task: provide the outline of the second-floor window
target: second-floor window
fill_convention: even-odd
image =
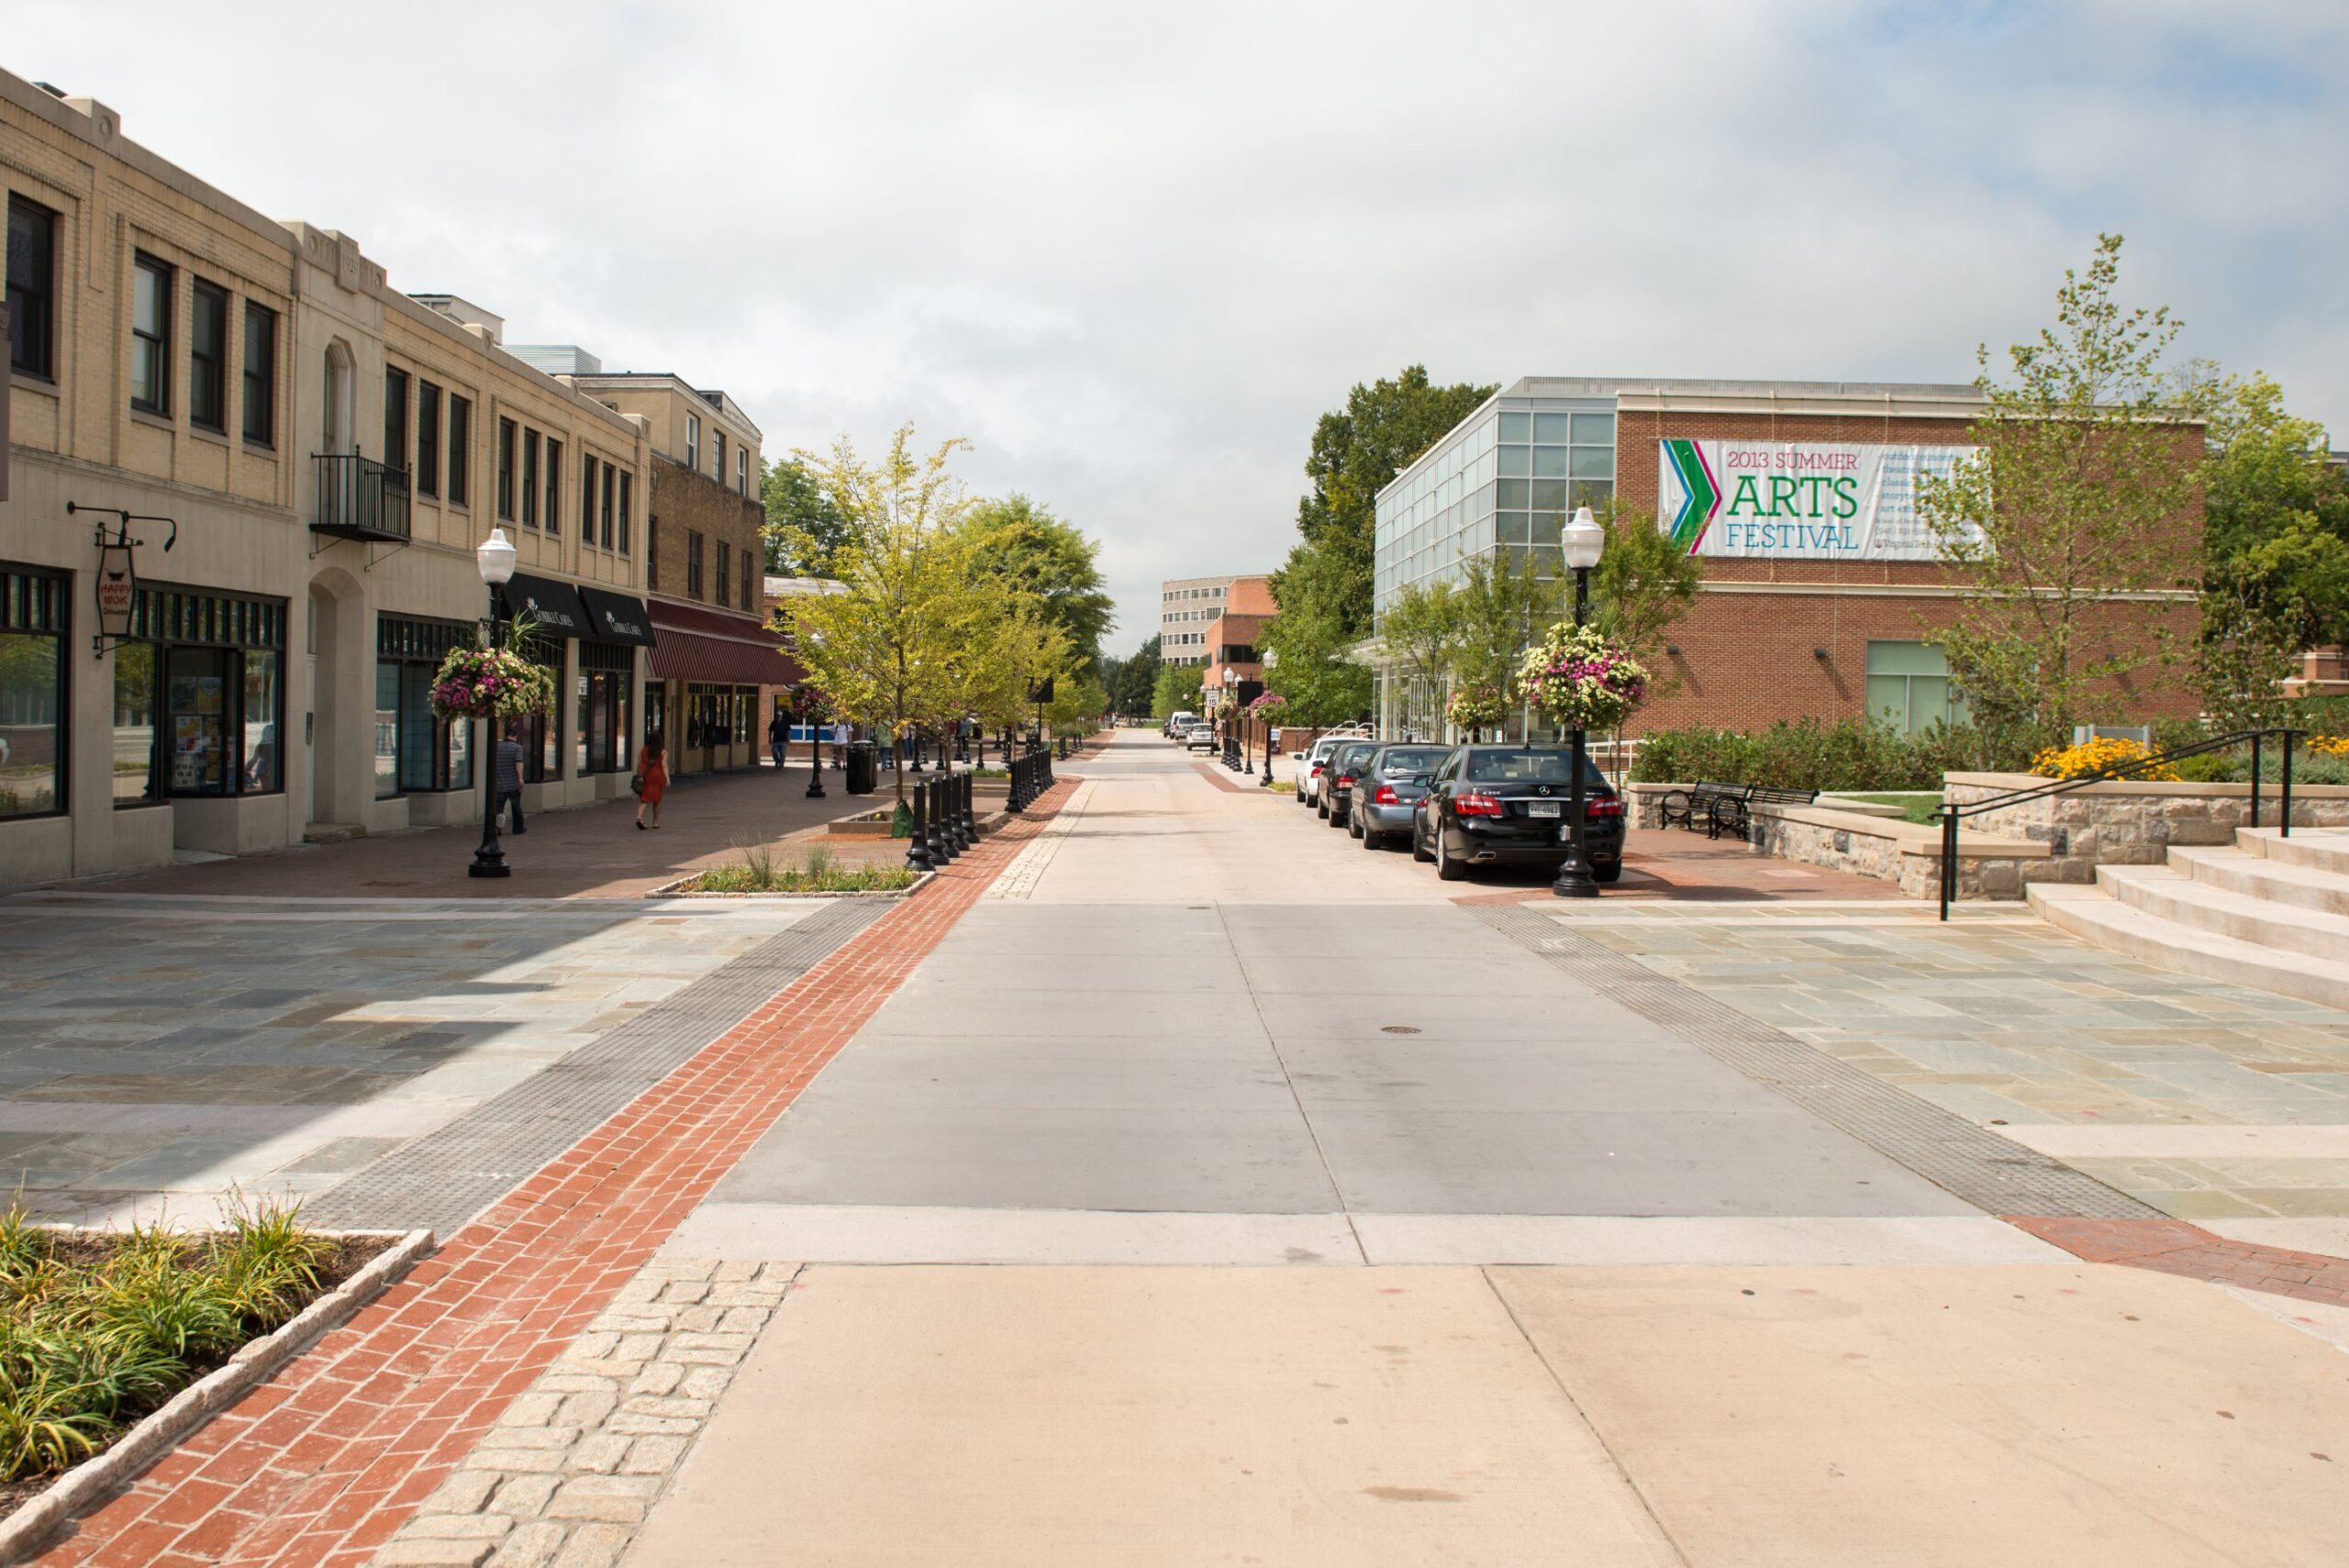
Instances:
[[[740,608],[748,613],[752,607],[753,585],[760,576],[752,562],[752,556],[746,551],[743,558],[740,588]]]
[[[688,414],[686,417],[686,466],[697,471],[700,444],[700,422],[697,416]]]
[[[607,550],[614,547],[615,466],[607,462],[602,466],[602,491],[600,504],[601,546]]]
[[[713,432],[714,458],[713,477],[722,485],[725,482],[727,474],[727,439],[724,432]]]
[[[748,494],[748,455],[747,449],[738,447],[736,456],[736,475],[738,492],[746,497]]]
[[[728,604],[731,597],[731,547],[727,541],[719,540],[716,547],[716,589],[714,602],[721,606]]]
[[[447,484],[447,501],[455,506],[469,506],[470,401],[452,393],[449,397]]]
[[[190,342],[190,419],[193,426],[225,434],[229,295],[227,290],[198,278],[193,282]]]
[[[501,417],[498,421],[495,486],[495,508],[498,518],[511,521],[515,516],[514,471],[517,428],[513,420]]]
[[[440,484],[441,388],[428,381],[418,381],[417,387],[417,460],[414,489],[418,495],[438,495]]]
[[[16,373],[54,379],[56,212],[20,196],[9,197],[6,257],[6,297],[11,323],[10,365]]]
[[[526,526],[537,527],[539,519],[540,448],[540,438],[537,431],[526,428],[522,434],[521,519]]]
[[[618,551],[624,556],[629,553],[632,494],[632,473],[623,472],[619,476]]]
[[[408,409],[409,378],[406,373],[396,368],[385,367],[384,462],[388,469],[403,470],[409,467],[409,419]]]
[[[583,541],[592,545],[596,536],[596,512],[597,461],[592,452],[583,453],[580,529]]]
[[[699,532],[688,530],[686,538],[686,592],[688,596],[697,601],[703,598],[703,580],[704,538]]]
[[[559,484],[562,470],[562,447],[561,442],[550,436],[546,441],[544,516],[546,531],[551,536],[559,534],[561,522]]]
[[[277,312],[248,299],[244,308],[244,360],[242,373],[242,436],[245,440],[264,447],[274,447],[274,394],[276,361]]]
[[[645,564],[645,586],[648,592],[657,592],[660,586],[658,549],[657,544],[657,517],[647,517],[647,557]]]
[[[130,405],[139,411],[165,417],[170,413],[170,345],[174,271],[168,264],[143,254],[136,258],[133,305],[133,356]]]

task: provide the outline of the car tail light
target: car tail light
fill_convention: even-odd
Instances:
[[[1373,804],[1382,806],[1391,806],[1400,804],[1397,792],[1391,784],[1380,784],[1373,798]]]
[[[1504,816],[1504,807],[1497,798],[1481,793],[1467,793],[1455,797],[1454,807],[1458,815],[1464,817],[1498,817]]]
[[[1624,806],[1620,797],[1606,796],[1589,799],[1586,805],[1586,815],[1589,817],[1621,817],[1624,814]]]
[[[1335,779],[1335,787],[1341,790],[1351,790],[1354,783],[1354,776],[1341,773]]]

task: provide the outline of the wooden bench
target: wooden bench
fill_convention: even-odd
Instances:
[[[1669,791],[1664,796],[1660,808],[1660,826],[1666,828],[1677,823],[1694,832],[1701,820],[1709,823],[1716,808],[1725,801],[1742,801],[1749,786],[1714,781],[1701,781],[1691,789]]]
[[[1806,806],[1814,803],[1818,792],[1755,785],[1748,787],[1738,796],[1715,800],[1710,808],[1708,836],[1717,839],[1725,831],[1750,842],[1751,824],[1751,806],[1757,803],[1797,806]]]

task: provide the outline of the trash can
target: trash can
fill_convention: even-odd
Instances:
[[[875,745],[868,740],[851,741],[846,748],[845,791],[852,795],[871,795],[877,788],[877,754]]]

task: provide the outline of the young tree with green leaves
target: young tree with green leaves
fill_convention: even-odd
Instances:
[[[820,479],[798,455],[763,466],[762,491],[764,517],[763,528],[766,571],[774,574],[823,576],[831,552],[846,542],[852,531],[849,521],[837,510]]]
[[[2195,587],[2200,563],[2180,548],[2196,514],[2200,476],[2162,359],[2179,328],[2165,307],[2125,309],[2116,298],[2121,237],[2102,235],[2085,276],[2068,269],[2057,295],[2056,324],[2008,351],[2009,380],[1995,379],[1987,344],[1978,352],[1983,406],[1971,428],[1978,454],[1945,476],[1920,475],[1916,502],[1941,559],[1966,586],[1949,626],[1934,636],[1986,734],[2056,733],[2111,704],[2109,683],[2176,657],[2165,617],[2143,602],[2121,609],[2110,597]]]
[[[925,458],[914,454],[910,424],[896,430],[887,453],[877,464],[863,462],[844,437],[828,456],[797,453],[846,528],[839,541],[822,552],[825,574],[845,584],[845,593],[796,595],[779,608],[795,628],[795,653],[836,715],[896,741],[953,711],[970,678],[968,664],[975,628],[984,624],[1001,600],[974,572],[967,538],[959,528],[970,503],[948,464],[963,441],[950,439]],[[787,542],[795,559],[817,559],[813,536],[794,534]],[[905,782],[900,768],[896,792],[902,800]]]
[[[1440,733],[1445,683],[1460,633],[1460,608],[1452,584],[1408,584],[1394,595],[1378,618],[1378,638],[1402,688],[1406,727],[1432,736]]]
[[[1204,666],[1166,664],[1158,672],[1152,695],[1152,713],[1154,717],[1163,720],[1181,711],[1199,712],[1202,705]]]
[[[1114,682],[1108,683],[1114,711],[1122,717],[1141,717],[1151,713],[1156,683],[1163,664],[1160,636],[1154,635],[1144,641],[1134,655],[1118,662]]]
[[[1087,662],[1099,659],[1102,641],[1114,622],[1114,602],[1104,588],[1097,564],[1097,543],[1026,495],[1016,493],[1001,499],[979,501],[971,508],[966,523],[977,568],[1004,584],[1007,591],[1031,596],[1066,634],[1072,648]]]
[[[1493,552],[1464,561],[1456,596],[1456,632],[1447,663],[1456,688],[1489,696],[1501,712],[1517,713],[1522,706],[1517,674],[1525,651],[1558,617],[1564,593],[1559,579],[1540,575],[1531,560],[1515,565],[1507,555]]]

